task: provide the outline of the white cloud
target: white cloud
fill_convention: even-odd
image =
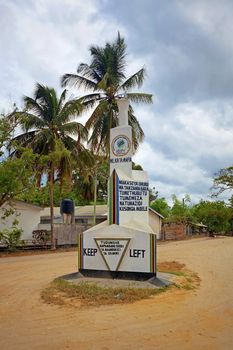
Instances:
[[[137,109],[137,114],[146,134],[147,139],[151,144],[155,144],[160,149],[170,150],[170,157],[180,156],[189,158],[190,156],[197,160],[203,155],[207,155],[228,160],[232,157],[232,146],[233,128],[228,125],[231,118],[231,114],[233,106],[233,101],[228,102],[222,102],[217,105],[210,102],[196,104],[188,103],[179,105],[166,112],[156,113],[152,110],[147,110],[140,108]]]
[[[216,42],[216,43],[229,52],[229,50],[233,51],[233,44],[231,38],[231,34],[233,30],[232,13],[233,9],[233,5],[232,1],[226,0],[219,1],[215,0],[207,1],[209,0],[198,0],[192,1],[187,4],[187,1],[182,0],[178,2],[178,7],[182,13],[190,21],[212,38],[210,39]]]
[[[0,74],[0,94],[0,98],[3,102],[11,93],[11,97],[18,103],[22,95],[31,95],[34,85],[36,81],[59,88],[61,75],[67,72],[75,72],[79,63],[89,61],[89,53],[88,49],[91,44],[103,44],[106,40],[110,40],[117,35],[117,30],[121,30],[122,34],[126,32],[123,27],[113,21],[109,23],[102,19],[101,15],[98,10],[98,2],[94,0],[79,1],[65,0],[52,0],[50,1],[42,0],[40,1],[0,2],[0,9],[1,15],[0,22],[1,28],[5,28],[1,31],[0,46],[7,49],[1,51],[0,61],[1,67],[4,67]]]
[[[153,187],[154,185],[162,196],[168,197],[172,194],[183,195],[187,193],[191,193],[196,197],[197,195],[204,196],[209,189],[212,183],[211,179],[206,172],[195,164],[191,159],[183,158],[171,159],[167,158],[165,154],[157,151],[146,142],[135,156],[135,162],[143,165],[144,169],[148,171],[150,179],[150,186]]]
[[[192,193],[195,198],[201,198],[209,195],[209,190],[212,185],[212,179],[215,173],[221,168],[232,164],[233,142],[233,127],[229,128],[228,123],[229,115],[225,115],[232,112],[233,102],[220,103],[217,105],[210,102],[206,102],[197,105],[189,104],[185,104],[179,105],[168,111],[166,115],[155,114],[151,111],[149,112],[140,108],[137,112],[141,123],[146,134],[146,141],[135,156],[135,161],[141,164],[149,172],[151,183],[155,185],[157,190],[165,196],[174,193],[178,195],[183,195],[186,193]],[[222,116],[225,116],[225,121],[221,122]]]

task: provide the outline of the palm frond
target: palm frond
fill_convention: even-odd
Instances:
[[[66,98],[67,91],[68,90],[64,89],[60,97],[58,105],[57,113],[59,113],[61,110],[64,102]]]
[[[36,83],[36,88],[34,92],[34,95],[35,101],[39,101],[38,102],[41,106],[46,107],[50,104],[50,89],[42,84]]]
[[[57,118],[57,122],[60,124],[65,123],[71,120],[72,117],[78,116],[82,113],[83,109],[82,103],[81,103],[79,99],[74,99],[65,103],[62,109],[58,115]]]
[[[122,84],[120,88],[126,91],[136,86],[139,88],[141,87],[144,81],[145,77],[145,68],[143,68],[141,69],[130,77]]]
[[[33,130],[26,133],[21,133],[23,134],[18,135],[11,139],[7,147],[10,153],[10,157],[14,152],[15,154],[15,145],[19,145],[23,147],[30,147],[34,138],[36,131]]]
[[[120,83],[125,77],[124,70],[125,72],[125,61],[124,57],[125,55],[123,45],[124,40],[120,40],[113,43],[114,44],[107,43],[104,48],[96,47],[91,47],[91,54],[93,59],[91,65],[92,68],[97,72],[101,79],[98,83],[98,88],[100,85],[102,90],[106,91],[108,87],[113,86],[117,87]]]
[[[49,129],[44,129],[36,132],[32,141],[31,146],[31,147],[35,153],[37,153],[41,155],[47,155],[52,152],[53,152],[55,148],[56,140],[55,136],[51,130]]]
[[[92,94],[88,94],[83,96],[79,98],[79,100],[83,107],[83,111],[86,111],[91,108],[99,101],[106,98],[106,95],[104,94],[98,93],[94,93]]]
[[[129,101],[137,103],[142,103],[149,104],[153,103],[153,96],[152,94],[140,93],[127,93],[127,97],[129,100]]]
[[[103,99],[106,95],[102,93],[92,93],[85,95],[79,98],[81,104],[82,103],[88,102],[93,100],[96,101]]]
[[[73,138],[67,134],[65,134],[62,139],[62,141],[65,147],[71,152],[76,152],[77,145],[77,141]]]
[[[141,127],[139,122],[135,116],[134,113],[132,106],[130,104],[129,109],[129,124],[132,128],[132,137],[133,153],[135,153],[138,148],[139,144],[143,141],[144,137],[144,133]]]
[[[91,80],[96,83],[97,83],[101,80],[101,76],[99,76],[95,70],[87,64],[83,63],[79,64],[79,65],[76,73],[81,73],[81,75]]]
[[[111,58],[112,62],[111,63],[112,70],[111,74],[115,72],[117,82],[120,83],[121,80],[125,78],[125,72],[126,64],[125,60],[126,52],[126,46],[124,38],[120,36],[120,34],[118,31],[118,35],[116,40],[111,47],[112,51]]]
[[[66,134],[74,135],[78,135],[79,134],[81,136],[82,140],[87,140],[88,135],[88,131],[87,130],[82,124],[75,121],[74,121],[72,122],[71,122],[64,124],[60,127],[60,132]]]
[[[71,185],[72,169],[72,161],[71,152],[69,151],[62,145],[64,147],[58,149],[58,155],[57,174],[60,180],[60,188],[62,188],[64,184],[65,183],[69,185]]]
[[[24,129],[22,130],[27,130],[41,128],[45,128],[47,124],[46,123],[44,120],[36,115],[32,114],[28,112],[15,112],[14,116],[16,117],[19,122],[20,126]]]
[[[93,81],[87,78],[77,74],[64,74],[61,79],[61,83],[62,87],[69,85],[69,86],[78,88],[83,87],[84,89],[88,89],[95,90],[96,88],[96,83]]]
[[[104,148],[106,152],[106,154],[108,154],[108,150],[107,152],[108,146],[107,144],[109,140],[110,127],[109,129],[109,118],[106,117],[106,115],[102,115],[102,117],[98,119],[94,126],[92,130],[91,136],[89,140],[89,144],[91,148],[92,151],[95,152],[99,153],[100,149],[100,148]]]
[[[102,100],[95,109],[91,115],[88,119],[85,125],[88,129],[92,128],[99,118],[101,118],[104,114],[108,113],[109,109],[109,105],[108,101],[104,100]]]
[[[35,115],[28,115],[25,119],[22,126],[25,131],[27,131],[33,129],[42,129],[47,127],[46,123],[40,118]]]
[[[91,65],[90,63],[90,68],[94,70],[102,80],[103,75],[106,73],[107,69],[106,55],[105,54],[104,49],[99,47],[100,46],[92,46],[90,49],[92,60]]]
[[[91,137],[90,135],[89,143],[91,150],[97,153],[102,153],[108,156],[109,152],[110,132],[110,128],[117,126],[118,122],[116,113],[112,113],[112,108],[107,101],[101,101],[100,103],[87,121],[86,125],[91,132]]]
[[[30,97],[26,96],[24,96],[25,109],[31,112],[31,113],[35,113],[38,116],[42,116],[43,114],[43,110],[39,104],[38,105],[37,101]]]
[[[103,91],[108,95],[114,95],[115,89],[112,88],[114,87],[113,80],[114,80],[113,75],[106,72],[103,77],[99,82],[97,86],[97,89]],[[110,87],[111,85],[111,89]],[[111,92],[113,93],[110,93]]]
[[[115,45],[116,49],[117,52],[120,60],[123,61],[125,60],[126,52],[126,46],[125,41],[123,37],[122,38],[119,31],[118,34]]]
[[[78,157],[81,151],[85,150],[85,148],[83,144],[78,140],[73,139],[72,137],[66,134],[63,138],[62,141],[64,145],[71,153],[73,158],[77,161],[78,161]]]
[[[83,168],[84,168],[84,166],[88,168],[90,170],[91,166],[92,167],[94,163],[94,158],[93,153],[88,150],[88,149],[85,148],[81,150],[79,154],[79,160]]]
[[[56,116],[56,112],[58,108],[58,101],[55,90],[52,88],[47,87],[37,83],[35,93],[34,92],[35,99],[40,105],[43,110],[43,119],[50,123]]]

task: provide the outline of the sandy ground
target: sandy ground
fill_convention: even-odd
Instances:
[[[67,308],[44,304],[40,298],[40,292],[54,277],[76,271],[76,253],[72,252],[42,255],[4,258],[0,258],[0,318],[1,322],[0,339],[0,350],[63,349],[97,350],[119,349],[123,350],[138,349],[178,349],[233,350],[233,238],[218,238],[216,239],[195,239],[190,241],[174,242],[158,246],[158,261],[170,261],[175,260],[186,264],[188,268],[198,273],[202,281],[198,291],[176,291],[165,293],[151,299],[140,301],[134,304],[108,306],[84,309],[74,308]]]

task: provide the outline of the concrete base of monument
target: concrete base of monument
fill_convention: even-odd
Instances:
[[[106,222],[99,224],[79,235],[78,252],[78,270],[86,276],[96,276],[112,278],[123,278],[139,280],[146,280],[152,277],[156,276],[156,236],[148,225],[139,223],[131,220],[127,225],[118,225],[114,224],[110,225]]]
[[[79,272],[69,274],[59,277],[59,278],[72,283],[77,284],[82,282],[95,283],[104,286],[118,287],[122,287],[129,288],[127,287],[142,288],[157,288],[166,287],[173,284],[174,275],[166,273],[162,273],[158,272],[156,277],[155,275],[146,279],[136,279],[128,278],[114,278],[116,277],[107,278],[104,275],[100,277],[94,276],[85,276]]]
[[[156,278],[156,273],[133,272],[125,271],[117,271],[97,270],[92,270],[82,269],[78,271],[85,277],[103,278],[118,279],[134,280],[143,281],[149,280],[151,278]]]

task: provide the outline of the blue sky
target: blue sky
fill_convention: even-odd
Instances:
[[[147,70],[147,78],[142,90],[154,94],[154,105],[135,107],[136,114],[145,132],[146,138],[133,160],[141,164],[149,173],[151,187],[155,187],[159,194],[169,199],[175,193],[180,199],[188,192],[194,201],[208,197],[213,175],[220,168],[232,165],[233,143],[233,47],[232,35],[233,29],[233,4],[232,0],[176,0],[171,1],[157,0],[132,1],[126,0],[88,0],[84,1],[78,0],[7,0],[0,0],[0,20],[1,28],[0,45],[1,49],[0,62],[0,112],[8,111],[13,101],[22,107],[22,95],[31,95],[36,81],[54,87],[60,91],[60,76],[65,73],[75,72],[79,62],[90,62],[89,49],[90,45],[104,45],[106,41],[114,40],[119,30],[125,38],[127,45],[128,76],[144,66]],[[81,95],[81,91],[72,91],[73,94]]]

